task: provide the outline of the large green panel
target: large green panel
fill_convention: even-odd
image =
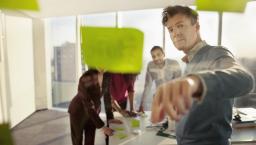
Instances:
[[[0,8],[11,9],[16,9],[31,10],[39,10],[39,6],[38,5],[37,0],[0,0]]]
[[[0,124],[0,145],[13,145],[12,137],[11,136],[11,132],[9,128],[9,124],[3,123],[5,124]]]
[[[225,12],[223,11],[232,12],[243,12],[246,6],[246,4],[248,0],[196,0],[196,2],[197,10],[214,11]]]
[[[144,35],[140,30],[132,28],[122,28],[100,27],[81,27],[82,41],[82,47],[81,45],[82,50],[83,62],[84,63],[91,67],[98,68],[106,70],[110,72],[136,73],[140,72],[142,67],[143,47],[143,39]]]

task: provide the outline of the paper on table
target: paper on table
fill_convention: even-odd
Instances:
[[[255,117],[256,119],[256,109],[250,107],[248,108],[237,108],[237,110],[239,113],[253,117]]]
[[[119,132],[113,135],[119,139],[123,139],[127,137],[128,137],[128,135],[122,132]]]
[[[115,127],[111,129],[114,129],[112,130],[119,131],[124,131],[126,129],[123,127]]]
[[[131,122],[131,126],[132,128],[136,128],[140,127],[140,120],[136,119],[132,118],[134,119],[131,119],[130,124]]]

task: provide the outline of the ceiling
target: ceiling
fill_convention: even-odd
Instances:
[[[38,12],[28,11],[22,11],[26,14],[32,17],[39,18],[55,17],[62,16],[68,16],[81,15],[90,13],[109,12],[118,11],[133,10],[146,9],[161,8],[165,7],[169,5],[178,5],[176,4],[185,5],[192,5],[194,2],[194,0],[38,0],[39,5],[40,9]]]

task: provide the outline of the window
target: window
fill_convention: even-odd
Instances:
[[[65,108],[68,106],[69,102],[73,97],[76,93],[77,89],[76,74],[76,51],[76,17],[63,17],[61,18],[55,18],[47,19],[46,21],[49,27],[48,31],[49,31],[47,39],[51,47],[51,59],[52,81],[52,103],[53,107],[58,107]]]
[[[136,28],[140,30],[144,33],[143,63],[143,67],[135,83],[135,106],[139,106],[143,91],[144,87],[146,69],[147,65],[148,62],[152,60],[150,52],[151,48],[155,45],[163,46],[163,27],[161,23],[161,13],[162,9],[153,9],[151,10],[141,10],[133,11],[119,12],[118,14],[119,18],[118,21],[119,27],[131,27]],[[153,95],[155,89],[151,89],[154,91],[152,91],[150,96],[146,96],[147,98],[145,102],[145,109],[148,110],[150,109]]]
[[[124,11],[116,13],[109,13],[93,14],[81,16],[81,25],[86,26],[120,27],[118,28],[127,27],[136,28],[142,31],[144,34],[143,67],[135,84],[135,105],[139,106],[144,87],[146,68],[148,62],[152,60],[150,50],[154,45],[164,46],[166,53],[166,57],[169,58],[178,60],[182,66],[186,66],[180,60],[183,55],[183,52],[179,52],[173,45],[169,36],[168,31],[163,32],[164,27],[163,27],[161,22],[162,16],[162,9],[153,9],[149,10]],[[65,106],[72,98],[76,92],[77,84],[75,81],[76,68],[73,68],[76,59],[82,59],[74,57],[77,55],[71,55],[75,53],[76,37],[76,17],[66,17],[62,18],[53,18],[48,20],[50,27],[49,39],[52,45],[52,67],[53,99],[53,106]],[[213,12],[199,12],[199,15],[201,34],[203,40],[212,45],[217,45],[218,29],[218,14]],[[145,109],[149,110],[151,106],[152,96],[156,89],[152,88],[151,95],[147,97],[145,104]]]
[[[256,3],[255,1],[253,2],[248,2],[244,13],[224,13],[223,16],[223,26],[222,41],[222,45],[228,48],[236,57],[241,63],[243,65],[256,77],[256,71],[255,67],[256,61],[255,39],[256,35],[255,22],[256,24]],[[256,101],[254,98],[256,95],[256,91],[254,88],[254,92],[244,97],[240,98],[239,98],[235,101],[235,105],[239,107],[255,107],[256,109]]]

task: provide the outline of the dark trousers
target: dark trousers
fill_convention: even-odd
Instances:
[[[82,116],[78,116],[72,115],[70,113],[70,122],[71,132],[72,144],[75,145],[82,145],[83,135],[84,132],[84,145],[94,145],[95,138],[95,134],[96,128],[94,124],[90,121],[88,121],[86,122],[84,118]]]

